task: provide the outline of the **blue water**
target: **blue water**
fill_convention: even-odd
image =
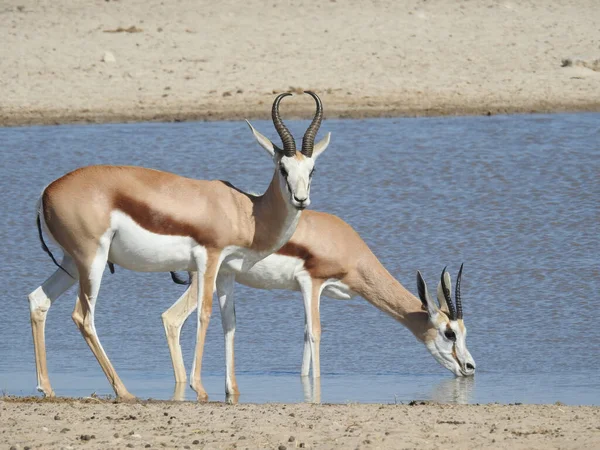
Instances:
[[[326,120],[321,132],[332,131],[332,146],[319,158],[311,192],[312,208],[334,213],[353,225],[391,273],[415,293],[415,271],[419,268],[432,286],[446,264],[454,277],[461,262],[465,262],[462,289],[469,348],[477,363],[477,375],[472,379],[457,379],[438,364],[404,327],[360,298],[349,301],[322,299],[321,394],[322,402],[406,402],[414,399],[464,403],[504,402],[600,404],[600,308],[595,297],[600,289],[600,183],[600,114],[555,115],[355,120]],[[263,192],[272,176],[272,163],[242,122],[151,124],[0,128],[0,262],[0,388],[9,394],[26,395],[35,393],[36,379],[27,297],[55,268],[39,245],[34,219],[35,202],[44,186],[72,169],[89,164],[133,164],[170,171],[190,177],[227,179],[244,190]],[[174,391],[173,376],[160,316],[183,292],[166,274],[141,274],[117,267],[116,275],[105,274],[97,306],[96,325],[103,346],[129,390],[142,398],[169,399]],[[261,291],[237,286],[236,363],[242,402],[294,402],[310,400],[312,387],[303,386],[299,376],[303,341],[303,307],[299,293]],[[101,370],[70,317],[76,294],[72,288],[53,305],[48,316],[46,335],[50,377],[57,395],[72,396],[113,393]],[[224,399],[224,348],[218,309],[215,305],[204,355],[203,381],[212,401]],[[189,371],[195,339],[195,323],[188,321],[181,334],[185,360]],[[276,136],[269,121],[257,121],[254,126],[272,138]],[[308,122],[291,121],[290,129],[299,138]],[[182,395],[193,400],[194,394],[188,387]]]

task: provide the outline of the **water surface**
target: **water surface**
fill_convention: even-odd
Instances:
[[[600,315],[597,297],[600,286],[599,230],[600,114],[553,115],[324,121],[322,131],[332,131],[332,146],[319,158],[312,189],[313,208],[334,213],[353,225],[391,273],[415,293],[415,270],[420,269],[432,287],[446,264],[454,276],[464,260],[463,293],[469,348],[478,365],[475,379],[457,379],[438,364],[404,327],[360,298],[346,301],[322,299],[321,396],[323,402],[404,402],[419,398],[448,402],[506,402],[600,404]],[[35,225],[35,201],[46,184],[74,168],[91,164],[130,164],[162,169],[195,178],[225,179],[245,190],[263,192],[272,176],[272,163],[242,122],[108,125],[0,128],[0,221],[0,295],[0,390],[24,396],[35,392],[36,380],[27,297],[55,268],[40,246]],[[103,347],[131,392],[143,398],[169,399],[175,386],[160,316],[183,292],[166,274],[139,274],[118,267],[116,275],[105,274],[97,306],[96,325]],[[256,290],[237,285],[236,363],[242,402],[303,402],[306,393],[299,376],[303,341],[303,307],[299,293]],[[74,287],[53,304],[48,316],[46,336],[50,377],[57,395],[112,394],[108,381],[70,318],[76,295]],[[204,357],[204,384],[212,400],[224,399],[224,348],[218,308],[215,304]],[[190,370],[196,326],[190,320],[181,333],[184,357]],[[267,136],[276,137],[270,122],[258,121],[254,124]],[[291,130],[300,138],[308,122],[290,122]],[[194,394],[188,387],[184,395],[191,400]]]

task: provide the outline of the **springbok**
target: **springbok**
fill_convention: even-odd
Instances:
[[[314,380],[320,377],[320,364],[319,351],[321,334],[320,313],[320,298],[322,294],[335,299],[348,299],[359,295],[406,326],[425,346],[438,362],[457,376],[474,375],[475,363],[466,346],[466,328],[464,324],[460,287],[462,264],[456,281],[455,306],[450,296],[451,284],[450,276],[444,268],[437,292],[439,307],[429,296],[425,282],[419,272],[417,276],[420,301],[391,276],[354,229],[340,218],[323,212],[307,211],[302,214],[295,232],[287,244],[243,273],[234,273],[229,267],[222,268],[217,281],[217,292],[221,307],[227,358],[226,376],[227,383],[236,384],[233,366],[233,344],[235,328],[235,318],[232,277],[239,283],[256,288],[301,291],[304,300],[305,316],[304,349],[301,376],[308,376],[312,360]],[[190,286],[171,308],[161,314],[169,346],[176,382],[185,382],[185,370],[179,340],[180,330],[184,322],[197,306],[197,275],[190,273]],[[210,308],[210,303],[205,300],[201,307]],[[222,278],[228,283],[218,283]]]
[[[273,102],[272,121],[284,145],[281,149],[247,123],[257,141],[273,158],[275,169],[271,182],[264,194],[257,196],[245,193],[226,182],[197,180],[146,168],[126,166],[92,166],[80,168],[54,181],[44,189],[37,206],[37,225],[42,246],[59,268],[39,287],[29,295],[30,310],[39,390],[46,396],[54,396],[47,372],[44,329],[48,309],[57,298],[79,279],[79,293],[72,317],[103,370],[119,399],[132,399],[101,346],[94,324],[94,312],[105,264],[116,264],[131,270],[149,272],[186,270],[198,272],[196,297],[202,302],[212,303],[216,276],[221,266],[244,272],[286,243],[293,233],[303,210],[310,205],[310,186],[316,158],[326,149],[330,141],[330,134],[315,145],[314,141],[322,120],[323,112],[321,101],[315,93],[306,91],[316,101],[316,113],[303,138],[301,152],[296,151],[294,139],[280,117],[279,104],[289,93],[280,94]],[[207,397],[200,378],[203,348],[208,321],[206,308],[199,308],[195,358],[190,377],[200,400]],[[43,240],[42,230],[54,240],[64,253],[61,265],[56,261]],[[238,386],[228,385],[228,393],[235,393]]]

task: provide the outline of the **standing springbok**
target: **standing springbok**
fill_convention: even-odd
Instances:
[[[323,110],[319,97],[312,92],[307,92],[316,101],[316,113],[303,138],[301,152],[296,151],[294,139],[280,117],[278,104],[289,92],[277,96],[272,106],[272,121],[283,143],[283,150],[248,124],[258,142],[272,156],[275,168],[271,183],[263,195],[255,196],[243,192],[224,181],[204,181],[186,178],[173,174],[139,167],[119,166],[91,166],[78,169],[58,179],[45,188],[38,203],[37,225],[43,248],[56,261],[44,243],[42,229],[60,246],[64,254],[62,262],[52,276],[29,295],[32,328],[39,390],[47,396],[53,396],[46,365],[44,328],[48,309],[57,298],[79,279],[79,293],[72,317],[101,366],[119,399],[133,399],[118,376],[101,345],[94,324],[94,312],[103,273],[106,262],[137,271],[198,271],[195,298],[211,304],[217,274],[221,265],[243,272],[285,244],[294,232],[303,209],[310,204],[310,186],[316,158],[329,146],[330,134],[315,145],[314,140],[322,120]],[[195,360],[191,373],[192,385],[201,400],[207,397],[200,378],[202,356],[209,315],[205,308],[199,307]],[[230,391],[237,391],[237,386],[230,386]]]
[[[295,232],[287,244],[243,273],[234,273],[231,268],[223,267],[217,281],[217,293],[220,300],[227,358],[227,383],[235,384],[232,351],[235,319],[232,278],[242,284],[259,289],[280,289],[301,291],[304,300],[305,318],[304,350],[301,376],[308,376],[312,360],[314,380],[320,377],[320,363],[319,352],[321,329],[319,308],[321,294],[337,299],[348,299],[359,295],[406,326],[425,346],[438,362],[457,376],[474,375],[475,363],[466,346],[466,329],[464,325],[460,287],[462,265],[456,281],[456,306],[452,303],[450,275],[444,269],[437,293],[439,306],[429,297],[425,282],[418,272],[418,288],[420,301],[391,276],[354,229],[340,218],[323,212],[307,211],[302,214]],[[191,273],[191,286],[162,317],[170,350],[176,382],[185,382],[185,370],[178,336],[183,323],[197,306],[197,276]],[[227,284],[218,283],[220,278],[228,280]],[[207,301],[202,306],[208,307]]]

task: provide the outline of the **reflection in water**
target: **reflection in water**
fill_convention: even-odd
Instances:
[[[304,402],[311,403],[321,403],[321,377],[317,378],[314,380],[308,376],[300,376],[301,380],[303,389],[304,398]]]
[[[475,376],[471,377],[457,377],[448,379],[440,382],[432,388],[431,399],[436,402],[445,403],[467,404],[473,400],[475,393]]]

